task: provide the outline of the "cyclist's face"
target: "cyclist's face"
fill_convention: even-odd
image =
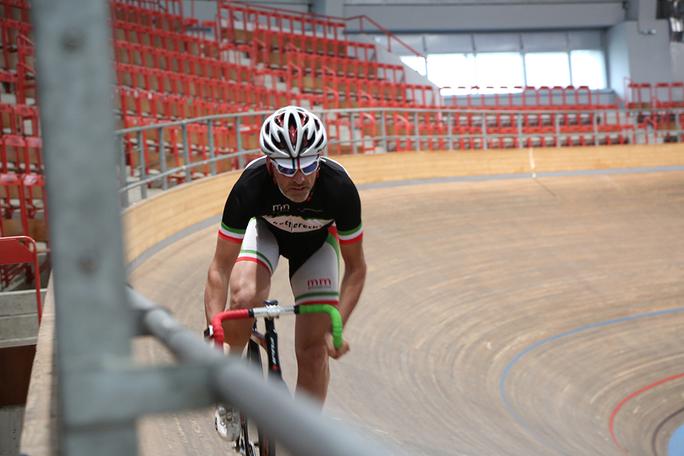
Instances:
[[[306,201],[315,183],[319,171],[317,171],[309,175],[305,175],[300,169],[293,176],[289,177],[282,174],[275,170],[273,170],[273,175],[276,182],[282,193],[290,200],[298,203]]]

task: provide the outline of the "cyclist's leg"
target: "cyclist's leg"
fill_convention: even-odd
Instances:
[[[328,355],[326,343],[326,337],[330,330],[330,320],[327,315],[315,314],[297,316],[295,335],[295,346],[298,364],[297,393],[304,391],[322,402],[326,399],[329,377]],[[339,245],[335,236],[331,233],[324,244],[297,269],[291,277],[291,284],[296,304],[307,304],[324,303],[336,305],[339,300]]]
[[[278,243],[264,221],[255,219],[251,219],[245,232],[240,253],[231,273],[230,282],[229,304],[231,309],[253,308],[261,305],[268,297],[271,281],[271,276],[278,263],[279,253]],[[223,322],[226,338],[226,342],[230,347],[231,354],[241,354],[249,339],[253,323],[253,320],[235,320]]]

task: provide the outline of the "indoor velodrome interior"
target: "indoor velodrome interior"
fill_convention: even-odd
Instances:
[[[680,0],[60,0],[0,0],[0,456],[87,455],[273,455],[261,441],[244,449],[220,438],[212,420],[216,404],[232,402],[267,435],[276,437],[278,455],[555,456],[684,456],[684,3]],[[259,135],[265,117],[287,104],[305,107],[320,117],[328,135],[324,155],[342,166],[360,193],[367,274],[362,295],[343,332],[351,351],[330,363],[330,387],[322,411],[296,394],[295,316],[275,319],[285,388],[263,379],[264,375],[204,340],[207,272],[215,252],[227,196],[251,161],[262,156]],[[285,257],[273,273],[269,296],[284,306],[295,306]]]

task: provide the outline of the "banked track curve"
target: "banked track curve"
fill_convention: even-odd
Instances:
[[[684,378],[658,383],[684,372],[683,342],[684,298],[684,172],[572,176],[388,186],[361,191],[364,208],[365,244],[370,273],[363,299],[345,331],[353,351],[333,366],[333,377],[326,412],[396,444],[412,455],[665,455],[669,436],[684,420],[682,414]],[[199,331],[203,327],[202,294],[206,270],[213,251],[216,229],[212,227],[185,237],[144,261],[130,274],[133,285],[146,296],[172,309],[178,319]],[[140,423],[143,454],[224,454],[225,445],[215,436],[208,409],[195,412],[149,418]],[[286,378],[293,384],[292,321],[282,319],[279,324]],[[137,359],[163,364],[169,355],[153,341],[139,341],[135,346]],[[292,303],[283,263],[275,275],[271,295]]]

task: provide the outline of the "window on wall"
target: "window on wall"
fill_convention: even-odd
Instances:
[[[431,54],[427,56],[427,74],[429,79],[438,86],[442,88],[441,95],[451,95],[460,93],[475,84],[475,67],[474,56],[471,54]]]
[[[475,60],[476,75],[474,79],[481,92],[488,93],[495,93],[520,91],[524,85],[525,78],[523,60],[521,54],[512,52],[504,53],[480,53],[476,55]]]
[[[587,86],[591,89],[603,89],[607,87],[607,78],[603,53],[597,50],[575,50],[570,52],[572,79],[573,86]]]
[[[567,52],[542,52],[538,53],[528,53],[524,55],[526,74],[526,81],[527,85],[536,87],[543,86],[553,87],[554,86],[566,86],[571,85],[570,64]]]
[[[576,87],[585,85],[595,90],[607,88],[607,79],[603,52],[599,50],[574,50],[569,52],[532,52],[528,53],[502,52],[428,54],[426,61],[418,57],[402,57],[403,61],[442,89],[441,94],[445,96],[469,94],[473,92],[472,87],[479,87],[478,93],[501,93],[520,92],[524,86],[565,87],[571,85]]]

